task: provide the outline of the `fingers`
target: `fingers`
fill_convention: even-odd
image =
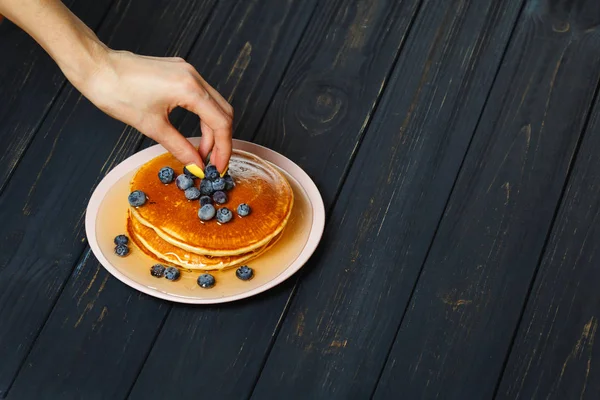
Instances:
[[[200,125],[202,133],[202,138],[199,147],[199,152],[203,160],[206,160],[210,151],[214,148],[214,132],[204,121],[200,121]]]
[[[221,173],[227,169],[231,152],[233,109],[229,103],[213,88],[203,79],[193,66],[178,59],[186,73],[181,80],[180,90],[174,93],[178,105],[198,115],[201,121],[202,139],[199,150],[201,157],[205,158],[212,149],[215,156],[213,163]]]
[[[184,137],[167,121],[163,121],[157,124],[157,131],[160,132],[156,135],[148,135],[154,138],[170,152],[175,157],[184,165],[197,164],[200,168],[204,168],[204,164],[202,158],[194,146]]]
[[[227,167],[231,153],[232,123],[232,117],[224,111],[213,97],[212,98],[206,89],[199,87],[195,93],[187,93],[185,97],[187,97],[187,101],[180,103],[181,106],[198,115],[203,123],[211,129],[218,155],[212,163],[216,166],[219,171],[223,172]],[[206,151],[211,139],[207,137],[207,143],[202,146],[202,152],[207,154],[210,149]],[[210,137],[210,131],[206,130]]]

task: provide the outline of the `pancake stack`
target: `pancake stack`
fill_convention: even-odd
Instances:
[[[231,157],[228,172],[236,185],[227,192],[227,203],[214,205],[216,209],[226,207],[233,211],[233,218],[228,223],[221,223],[216,220],[202,221],[198,216],[199,200],[188,200],[174,182],[163,184],[157,176],[162,167],[170,167],[177,173],[182,174],[184,166],[169,153],[157,157],[142,166],[135,174],[130,184],[131,192],[139,190],[145,193],[147,200],[143,206],[129,208],[127,227],[129,236],[140,249],[161,262],[187,269],[208,270],[219,270],[239,266],[260,255],[274,245],[281,236],[291,214],[294,199],[291,187],[283,175],[268,163],[249,153],[235,150]],[[252,212],[242,218],[235,211],[241,203],[249,204]],[[200,179],[195,179],[194,186],[199,187]]]

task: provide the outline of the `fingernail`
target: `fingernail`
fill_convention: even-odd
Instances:
[[[188,171],[199,178],[204,179],[205,177],[204,172],[198,165],[194,164],[187,164],[186,167]]]
[[[228,167],[226,167],[224,171],[219,175],[222,177],[226,176],[225,175],[228,171]]]

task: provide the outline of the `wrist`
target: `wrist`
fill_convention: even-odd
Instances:
[[[80,90],[102,69],[109,63],[109,54],[111,50],[98,39],[92,31],[87,32],[80,32],[81,34],[76,41],[72,42],[72,48],[55,55],[54,58],[60,68],[67,78],[74,86]]]

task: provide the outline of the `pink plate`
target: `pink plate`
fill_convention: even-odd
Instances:
[[[174,283],[162,278],[152,277],[149,272],[150,267],[159,261],[148,256],[134,245],[130,244],[131,253],[125,258],[115,256],[113,238],[119,234],[126,233],[127,197],[129,193],[129,183],[136,170],[143,164],[166,151],[161,145],[155,145],[132,156],[115,167],[98,185],[89,202],[86,214],[86,233],[91,248],[98,260],[113,276],[133,288],[152,296],[176,302],[198,304],[208,304],[228,302],[249,297],[267,290],[281,283],[300,269],[314,252],[322,236],[325,222],[324,204],[318,189],[311,179],[299,166],[280,154],[264,147],[244,141],[233,140],[233,148],[252,153],[273,164],[285,175],[294,190],[295,200],[290,220],[280,240],[268,251],[247,264],[255,270],[255,277],[249,281],[241,281],[235,277],[235,269],[211,272],[218,283],[211,289],[200,288],[195,281],[202,271],[183,270],[181,278]],[[197,146],[201,138],[189,138],[190,142]]]

